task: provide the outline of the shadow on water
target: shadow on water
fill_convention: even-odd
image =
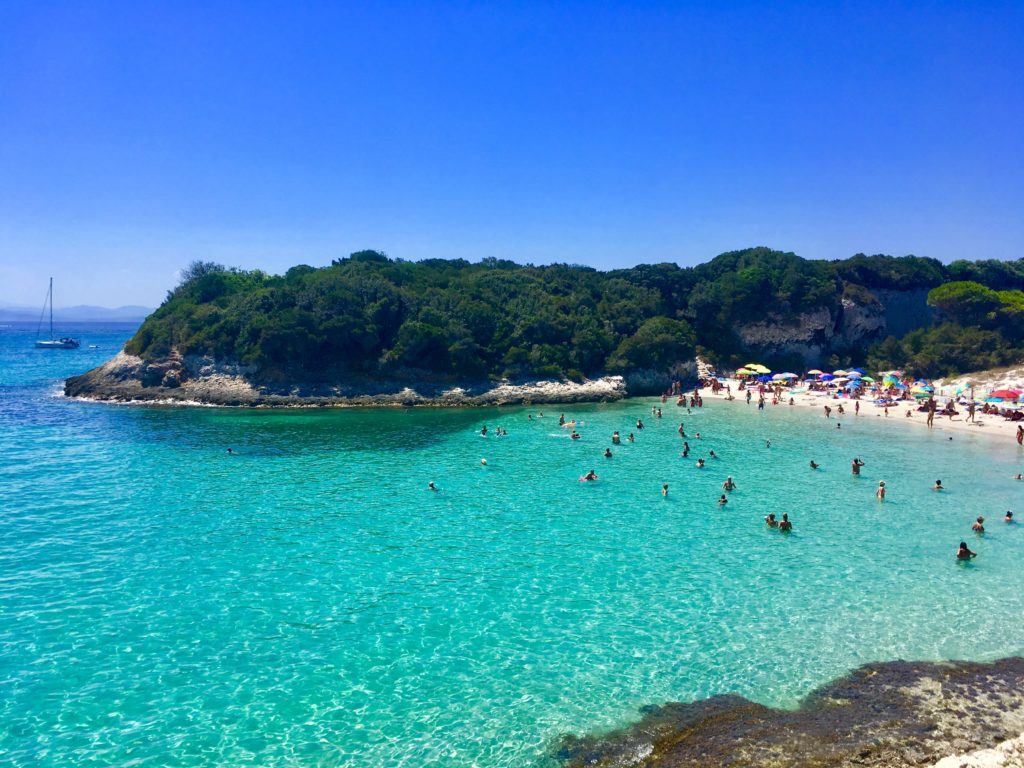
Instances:
[[[264,457],[291,455],[295,453],[407,451],[427,447],[454,433],[478,429],[484,424],[511,423],[515,410],[497,409],[320,409],[260,410],[169,406],[117,406],[87,403],[74,403],[78,416],[91,427],[131,440],[190,449],[231,448],[240,454]]]

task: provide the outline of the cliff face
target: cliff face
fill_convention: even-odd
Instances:
[[[928,290],[923,289],[908,291],[884,290],[876,291],[861,303],[843,298],[837,311],[821,308],[812,312],[799,315],[795,321],[786,322],[780,319],[751,323],[738,323],[733,327],[738,337],[752,355],[770,356],[800,355],[810,365],[819,365],[829,356],[864,348],[891,335],[900,336],[914,328],[926,325],[932,320],[933,312],[926,302]]]

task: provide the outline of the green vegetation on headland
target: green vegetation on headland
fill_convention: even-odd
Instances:
[[[593,377],[604,373],[665,372],[699,353],[724,369],[742,364],[753,354],[780,370],[819,362],[905,368],[918,375],[933,376],[1008,363],[1024,357],[1024,260],[941,263],[927,258],[858,255],[842,261],[815,261],[761,247],[727,253],[691,269],[662,263],[604,272],[578,265],[524,266],[496,259],[404,261],[366,250],[322,268],[295,266],[281,277],[196,261],[128,344],[125,351],[154,362],[177,352],[251,366],[264,381],[331,381],[348,377],[392,378],[409,371],[455,380]],[[902,316],[902,339],[890,335],[898,323],[879,319],[889,311]]]

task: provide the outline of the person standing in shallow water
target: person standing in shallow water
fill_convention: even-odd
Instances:
[[[928,412],[926,423],[929,428],[933,427],[934,416],[936,409],[936,402],[933,396],[930,396],[927,404]]]
[[[885,481],[879,481],[878,487],[876,491],[876,499],[879,501],[884,501],[886,493]]]
[[[859,457],[855,457],[851,464],[851,470],[853,476],[859,476],[861,467],[865,466],[865,462],[859,459]]]
[[[961,541],[958,548],[956,556],[958,560],[968,560],[977,556],[977,553],[970,550],[967,546],[965,541]]]
[[[1024,445],[1024,426],[1018,425],[1016,436],[1016,440],[1018,445]]]

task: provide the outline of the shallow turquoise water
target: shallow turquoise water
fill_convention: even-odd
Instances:
[[[577,443],[557,427],[558,408],[530,423],[526,410],[285,412],[110,406],[72,402],[56,396],[60,378],[106,359],[132,329],[108,329],[86,337],[105,349],[70,352],[29,350],[32,335],[0,327],[0,762],[16,766],[520,766],[536,764],[559,734],[603,729],[632,721],[643,704],[735,692],[769,704],[792,705],[811,688],[869,660],[994,657],[1022,652],[1024,525],[1004,526],[1002,512],[1020,507],[1022,454],[1013,443],[906,428],[874,416],[844,419],[841,432],[817,414],[717,402],[683,416],[694,454],[680,458],[679,409],[668,404],[663,420],[650,418],[650,400],[561,409],[585,421]],[[613,428],[628,433],[639,416],[649,427],[608,461],[601,456]],[[797,530],[787,537],[762,526],[766,511],[790,511]],[[951,555],[961,538],[980,554],[970,565],[957,564]],[[724,510],[715,503],[730,473],[739,485]],[[692,459],[711,448],[723,458],[698,471]],[[881,505],[872,497],[877,479],[886,479],[891,498]],[[509,437],[479,437],[482,424],[505,426]],[[969,532],[977,513],[989,517],[984,538]],[[868,462],[859,480],[848,473],[854,454]],[[593,466],[602,478],[588,485],[576,479]],[[950,490],[929,490],[938,476]]]

